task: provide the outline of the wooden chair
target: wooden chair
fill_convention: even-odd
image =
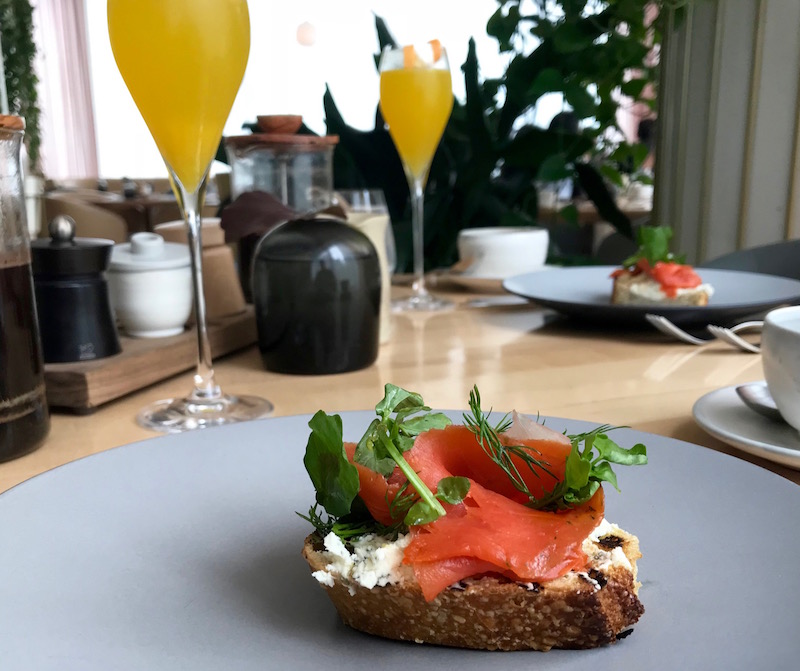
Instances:
[[[87,237],[102,238],[112,240],[116,243],[126,242],[128,237],[128,229],[125,219],[119,215],[87,202],[61,194],[47,194],[44,199],[45,216],[48,223],[56,216],[62,214],[71,216],[75,220],[76,226],[76,237]],[[46,229],[40,235],[47,236]]]
[[[701,267],[747,271],[763,273],[800,280],[800,240],[789,240],[731,252],[701,264]]]

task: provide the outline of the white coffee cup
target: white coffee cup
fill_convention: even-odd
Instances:
[[[762,362],[766,381],[770,392],[785,421],[800,431],[800,306],[790,306],[770,311],[765,317],[761,342]]]
[[[463,229],[458,233],[457,244],[459,256],[459,267],[463,275],[491,279],[504,279],[511,276],[543,269],[547,256],[549,241],[549,235],[546,228],[536,227],[488,227]]]

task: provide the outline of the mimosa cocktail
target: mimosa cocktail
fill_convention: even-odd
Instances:
[[[162,156],[187,190],[197,189],[217,151],[222,131],[243,76],[248,59],[250,40],[249,15],[246,0],[109,0],[108,5],[109,33],[116,62],[128,88],[151,133]]]
[[[136,419],[146,427],[173,432],[251,419],[268,413],[272,408],[269,402],[256,397],[223,395],[215,381],[206,327],[205,303],[202,290],[200,215],[207,172],[218,147],[224,126],[243,77],[249,55],[250,37],[249,13],[246,0],[108,0],[108,23],[112,49],[121,74],[166,163],[175,193],[185,217],[192,260],[195,311],[198,341],[198,360],[193,390],[189,397],[158,402],[144,409]]]
[[[392,306],[397,310],[433,310],[451,307],[453,303],[434,297],[426,291],[424,280],[424,247],[423,232],[424,210],[424,190],[432,160],[452,110],[453,101],[449,68],[445,51],[436,40],[421,47],[409,46],[386,50],[382,55],[380,67],[380,108],[400,157],[408,180],[412,206],[412,231],[415,280],[413,285],[414,293],[411,298],[396,302]]]
[[[381,75],[380,90],[381,110],[399,154],[405,165],[414,177],[423,177],[427,172],[451,112],[453,103],[450,74],[448,70],[438,70],[421,67],[387,71]]]

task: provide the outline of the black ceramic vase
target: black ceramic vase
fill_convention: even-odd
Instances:
[[[378,354],[381,282],[378,255],[373,245],[365,235],[339,220],[331,218],[290,221],[267,233],[260,241],[254,254],[252,274],[252,292],[257,324],[259,345],[265,368],[277,372],[295,374],[330,374],[357,370],[373,364]]]

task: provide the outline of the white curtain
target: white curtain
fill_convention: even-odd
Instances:
[[[37,0],[34,14],[37,49],[37,71],[40,81],[39,89],[41,110],[42,154],[42,168],[46,177],[53,179],[96,177],[98,173],[97,147],[90,75],[87,32],[84,0]]]

